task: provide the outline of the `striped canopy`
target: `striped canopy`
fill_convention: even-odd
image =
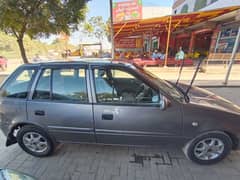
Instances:
[[[183,29],[191,26],[217,17],[230,12],[240,9],[240,6],[232,6],[234,7],[230,7],[213,10],[207,11],[202,11],[190,13],[176,15],[166,16],[155,18],[147,19],[132,21],[127,21],[113,24],[114,32],[114,38],[128,37],[133,36],[137,36],[149,33],[156,34],[163,32],[167,32],[170,26],[171,32],[176,30],[179,29]]]

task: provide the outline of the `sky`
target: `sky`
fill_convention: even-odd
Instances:
[[[105,19],[109,19],[108,18],[110,15],[110,10],[109,5],[110,7],[110,1],[108,0],[92,0],[88,3],[89,11],[87,16],[89,17],[94,16],[101,16]],[[143,6],[164,6],[171,7],[173,4],[173,0],[142,0]],[[119,2],[126,1],[128,0],[111,0],[114,2]]]
[[[110,0],[92,0],[88,2],[88,12],[86,16],[87,20],[88,19],[93,16],[102,16],[104,20],[107,20],[110,16]],[[95,43],[96,41],[96,39],[86,37],[85,35],[78,31],[77,31],[73,33],[72,32],[70,39],[70,43],[75,45],[79,45],[80,43]],[[142,0],[143,6],[162,6],[171,7],[173,3],[173,0]],[[50,42],[56,38],[55,36],[51,36],[49,39],[45,40],[42,41],[46,42]],[[104,44],[102,48],[108,48],[110,47],[110,43],[109,45],[106,39]],[[111,0],[114,2],[119,2],[126,1],[128,0]],[[104,47],[104,45],[105,45],[107,46]]]

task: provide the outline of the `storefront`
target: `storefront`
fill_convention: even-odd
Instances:
[[[215,52],[218,53],[232,53],[236,39],[238,32],[240,24],[240,22],[235,22],[233,23],[223,24],[218,35],[218,38],[216,44]],[[237,52],[240,52],[240,48],[238,45],[238,49]]]
[[[197,53],[200,56],[207,56],[212,50],[216,52],[220,51],[231,52],[233,48],[235,38],[238,31],[236,25],[226,25],[223,27],[219,28],[217,24],[213,27],[212,25],[207,26],[209,20],[240,9],[240,7],[229,7],[215,10],[176,15],[172,16],[167,16],[156,18],[140,20],[125,22],[121,22],[114,24],[114,34],[115,52],[124,51],[137,52],[146,55],[151,59],[151,55],[155,49],[166,55],[165,57],[166,65],[169,58],[173,58],[180,47],[182,47],[187,57],[194,58]],[[135,36],[140,39],[138,46],[134,47],[129,45],[136,44],[136,41],[132,42],[128,42],[126,41],[124,46],[119,46],[119,39],[124,39],[128,38],[130,39]],[[202,23],[206,24],[203,26],[198,26]],[[218,35],[220,30],[221,34]]]

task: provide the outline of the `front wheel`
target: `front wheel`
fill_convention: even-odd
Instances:
[[[214,164],[220,161],[226,157],[230,152],[232,148],[232,141],[230,137],[226,134],[222,132],[210,132],[199,136],[188,143],[185,148],[184,152],[187,157],[194,162],[199,164],[206,165]]]
[[[42,157],[47,156],[53,153],[54,149],[54,145],[53,141],[46,132],[45,132],[39,128],[38,128],[34,126],[23,126],[19,131],[17,135],[17,141],[21,148],[26,152],[34,156],[38,157]]]

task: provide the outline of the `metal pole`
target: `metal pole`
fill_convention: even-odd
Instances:
[[[232,67],[233,66],[236,54],[239,44],[240,40],[240,25],[238,31],[238,32],[234,46],[230,60],[230,62],[227,73],[225,79],[224,84],[227,85],[231,71]]]
[[[110,16],[111,30],[111,38],[112,50],[111,54],[112,52],[112,59],[114,59],[115,55],[114,39],[114,35],[113,22],[113,17],[112,12],[113,14],[112,10],[113,6],[112,4],[112,0],[109,0],[110,4]]]
[[[216,45],[214,51],[215,54],[217,50],[217,46],[221,36],[222,33],[221,30],[217,37]]]
[[[149,50],[149,54],[152,54],[150,53],[155,50],[152,49],[152,41],[153,35],[151,31],[150,38]]]
[[[172,20],[172,16],[170,16],[169,21],[168,33],[167,40],[166,51],[165,55],[166,53],[165,58],[164,67],[167,67],[167,61],[168,57],[169,45],[170,40],[171,28]]]

